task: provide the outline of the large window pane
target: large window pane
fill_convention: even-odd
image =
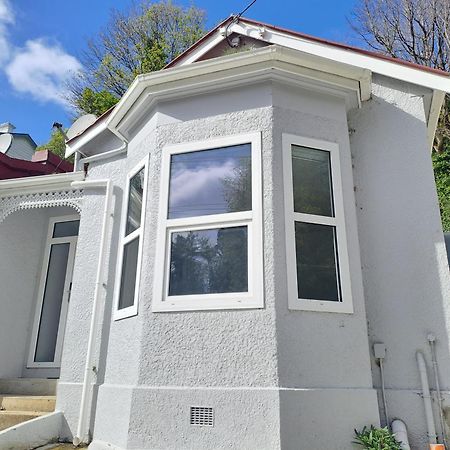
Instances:
[[[294,211],[300,213],[312,214],[326,216],[334,216],[332,194],[330,164],[330,154],[326,151],[292,145],[292,152],[293,188],[294,196]]]
[[[171,242],[169,295],[211,294],[215,293],[248,292],[248,276],[247,237],[248,231],[246,226],[171,233]]]
[[[141,221],[142,202],[143,196],[143,192],[144,178],[145,172],[143,167],[139,172],[130,179],[129,191],[128,204],[127,216],[126,229],[126,235],[131,233],[140,227]]]
[[[340,293],[339,284],[337,276],[337,259],[335,227],[331,226],[299,222],[295,222],[295,234],[297,266],[298,298],[305,299],[336,301],[340,301]]]
[[[78,236],[80,220],[75,220],[73,221],[68,221],[55,223],[54,228],[53,234],[53,238],[67,237],[74,236]]]
[[[245,144],[230,147],[171,155],[170,174],[169,208],[168,219],[252,210],[251,195],[251,144]]]
[[[34,362],[54,362],[57,341],[64,289],[70,244],[68,243],[62,243],[51,245],[50,255],[47,272],[46,282],[43,300],[36,348]]]
[[[123,255],[123,260],[120,289],[118,309],[123,309],[132,306],[134,303],[135,288],[136,280],[137,266],[139,243],[139,238],[135,238],[124,246]]]

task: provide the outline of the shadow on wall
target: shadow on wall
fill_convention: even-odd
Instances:
[[[444,233],[445,242],[447,253],[447,257],[450,267],[450,233]]]
[[[372,100],[350,115],[350,128],[357,130],[350,136],[354,168],[359,236],[366,311],[374,387],[379,390],[380,386],[379,368],[373,356],[372,347],[375,342],[383,342],[387,347],[385,367],[388,409],[391,418],[398,417],[406,421],[412,448],[423,448],[427,443],[423,402],[420,395],[420,381],[415,354],[419,349],[424,355],[428,366],[430,387],[435,388],[431,375],[431,357],[426,335],[432,332],[436,337],[441,388],[447,392],[450,388],[450,357],[448,311],[448,298],[450,290],[450,278],[446,269],[447,257],[445,253],[430,153],[426,146],[424,121],[420,120],[422,106],[412,90],[399,84],[397,93],[387,84],[379,88],[382,96],[373,95]],[[380,410],[383,418],[383,409],[380,404]]]

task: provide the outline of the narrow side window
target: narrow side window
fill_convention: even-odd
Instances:
[[[289,309],[337,312],[352,312],[352,305],[344,215],[339,162],[339,149],[337,144],[298,137],[290,135],[283,135],[283,150],[285,189],[286,231],[286,245],[289,292]]]
[[[147,161],[141,163],[128,175],[124,203],[124,214],[119,247],[118,261],[116,297],[115,320],[131,316],[137,314],[138,306],[141,255],[141,251],[143,235],[143,223],[145,216],[146,190],[147,179]]]

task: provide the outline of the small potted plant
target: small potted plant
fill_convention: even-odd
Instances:
[[[387,427],[383,428],[377,428],[372,425],[370,428],[364,427],[361,431],[355,430],[355,441],[352,441],[356,444],[367,450],[402,450],[402,444],[396,440],[394,435]]]

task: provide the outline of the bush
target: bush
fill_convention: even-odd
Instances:
[[[402,450],[401,443],[396,440],[394,435],[387,427],[383,428],[377,428],[372,425],[369,429],[365,427],[360,431],[355,430],[355,435],[356,439],[354,443],[361,446],[367,450]]]

